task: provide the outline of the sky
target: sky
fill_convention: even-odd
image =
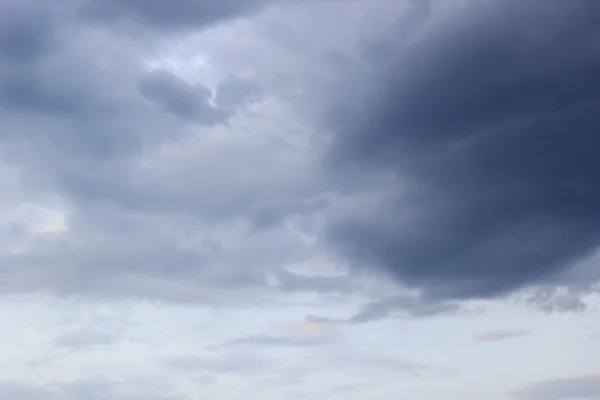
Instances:
[[[0,398],[26,400],[242,400],[254,395],[266,399],[379,399],[600,400],[600,179],[600,3],[596,0],[25,0],[0,0],[0,372]]]

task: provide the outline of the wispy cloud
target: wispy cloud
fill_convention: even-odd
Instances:
[[[573,399],[590,400],[597,400],[600,396],[600,375],[585,375],[551,380],[534,383],[528,387],[514,393],[515,398],[527,400],[569,400]]]
[[[302,337],[280,336],[265,334],[260,334],[256,335],[252,335],[231,339],[218,344],[209,346],[209,348],[215,349],[239,346],[253,346],[276,347],[301,347],[321,345],[327,343],[328,339],[317,337]]]
[[[474,340],[481,342],[492,342],[501,341],[518,338],[526,336],[531,335],[531,332],[527,331],[519,330],[492,330],[479,333],[474,336]]]
[[[326,358],[333,362],[340,368],[352,371],[369,370],[378,370],[385,373],[403,373],[412,376],[416,376],[429,373],[436,374],[455,374],[460,372],[460,368],[456,366],[450,366],[430,364],[408,359],[404,359],[391,356],[385,356],[374,354],[369,354],[360,352],[342,353],[329,353]]]

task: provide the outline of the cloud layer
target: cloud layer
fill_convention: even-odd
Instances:
[[[1,322],[0,398],[68,400],[91,399],[139,400],[240,399],[259,392],[264,399],[467,398],[491,400],[597,398],[599,347],[591,340],[599,329],[597,317],[600,249],[600,29],[598,0],[47,0],[0,0],[0,318]]]
[[[1,224],[7,245],[0,254],[6,293],[46,292],[117,298],[128,297],[217,304],[242,301],[273,301],[275,294],[304,292],[349,296],[368,304],[347,322],[366,322],[394,315],[426,316],[459,310],[456,300],[490,298],[533,286],[544,289],[531,299],[549,309],[581,309],[578,294],[599,281],[594,269],[572,270],[600,245],[600,144],[596,132],[600,104],[598,6],[594,0],[554,1],[484,1],[450,4],[412,0],[400,8],[385,0],[369,3],[273,1],[177,1],[166,8],[161,2],[71,0],[55,5],[29,0],[16,4],[0,2],[0,155],[17,204],[6,209],[43,209],[44,222],[33,216]],[[341,27],[326,40],[321,39],[329,28],[321,13],[337,14]],[[556,307],[548,299],[558,286],[566,286],[570,296]],[[311,31],[299,22],[311,20]]]

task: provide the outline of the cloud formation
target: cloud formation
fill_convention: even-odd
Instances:
[[[259,83],[231,72],[213,77],[182,77],[175,68],[158,65],[162,55],[191,33],[253,13],[258,13],[272,1],[178,2],[165,9],[161,2],[115,1],[65,1],[50,7],[47,3],[31,0],[20,3],[1,2],[0,59],[0,151],[3,167],[16,173],[28,202],[63,216],[66,227],[55,235],[20,233],[11,228],[10,239],[27,251],[0,250],[0,259],[4,274],[3,287],[10,293],[49,291],[53,293],[108,297],[158,298],[173,301],[228,301],[265,286],[267,271],[279,269],[284,262],[306,258],[304,244],[288,231],[264,230],[255,235],[254,227],[276,227],[285,216],[310,214],[327,205],[320,199],[306,198],[306,194],[316,194],[309,170],[291,175],[305,160],[289,160],[287,147],[275,143],[272,131],[259,124],[248,126],[252,113],[274,112]]]
[[[595,328],[599,257],[589,257],[599,240],[598,121],[599,9],[593,0],[133,0],[0,0],[0,318],[1,322],[0,398],[67,400],[91,399],[142,400],[238,399],[253,392],[266,399],[456,398],[587,396],[596,390],[593,376],[555,381],[548,379],[594,372],[599,354],[587,339]],[[481,332],[482,327],[512,327],[523,329]],[[501,353],[479,342],[500,341]]]
[[[600,244],[600,162],[597,156],[600,146],[597,133],[600,113],[599,53],[598,48],[600,6],[593,0],[568,1],[479,1],[460,6],[429,23],[404,21],[395,37],[389,39],[389,53],[384,62],[373,63],[371,96],[366,101],[357,94],[353,113],[333,111],[328,121],[336,132],[327,162],[335,173],[365,169],[375,175],[394,174],[369,211],[341,217],[328,228],[327,239],[359,269],[375,269],[423,291],[428,297],[441,299],[482,298],[500,295],[543,281],[568,282],[564,272],[589,256]],[[402,29],[409,24],[410,35]]]
[[[304,318],[308,321],[324,323],[338,323],[361,324],[382,320],[390,317],[419,318],[430,317],[443,314],[452,314],[462,311],[461,305],[457,302],[450,301],[444,302],[433,302],[416,296],[402,295],[398,295],[381,300],[372,301],[363,305],[359,311],[347,318],[339,319],[312,315],[308,315]]]
[[[430,316],[460,309],[455,300],[500,296],[525,287],[547,285],[530,300],[546,309],[582,309],[578,294],[599,281],[592,267],[574,277],[570,269],[600,244],[596,121],[598,102],[597,4],[589,0],[558,2],[481,1],[442,7],[437,1],[408,1],[403,9],[386,0],[369,3],[311,2],[265,0],[212,2],[179,0],[166,9],[160,2],[71,0],[53,6],[38,0],[26,0],[18,6],[2,1],[0,39],[0,153],[3,167],[17,178],[23,201],[58,215],[60,229],[34,232],[11,223],[2,234],[11,249],[0,252],[6,293],[41,292],[109,298],[130,297],[217,304],[271,300],[276,292],[365,297],[366,305],[345,322],[362,323],[397,315]],[[330,26],[320,12],[338,14],[341,28],[327,41],[318,39]],[[567,285],[574,295],[554,299],[552,287]],[[421,292],[415,297],[397,294],[407,287]],[[259,19],[264,26],[252,27],[249,16]],[[305,19],[316,27],[309,32],[301,22]],[[359,35],[354,28],[360,21],[365,30]]]

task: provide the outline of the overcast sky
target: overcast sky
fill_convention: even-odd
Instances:
[[[242,400],[251,396],[266,399],[377,399],[598,400],[600,389],[600,0],[0,0],[0,387],[1,400]]]

